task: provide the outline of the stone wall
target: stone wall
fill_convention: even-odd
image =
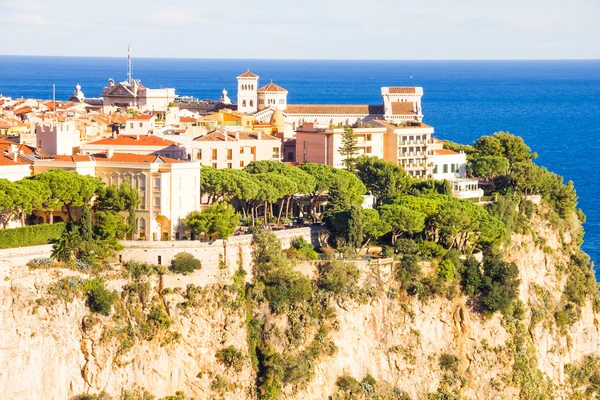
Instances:
[[[2,281],[9,272],[11,267],[18,266],[24,266],[32,259],[42,257],[50,257],[52,249],[52,245],[41,245],[39,246],[34,246],[4,249],[0,249],[0,281]]]

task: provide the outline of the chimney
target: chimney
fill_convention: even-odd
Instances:
[[[17,146],[16,144],[12,144],[9,146],[8,153],[10,155],[12,155],[12,158],[14,162],[16,162],[18,157],[18,153]]]
[[[107,157],[107,159],[111,159],[113,157],[114,153],[114,149],[110,148],[109,147],[106,151]]]
[[[262,140],[262,131],[258,131],[257,134],[257,136],[258,140]]]
[[[139,140],[140,138],[139,134],[136,134],[136,140]]]

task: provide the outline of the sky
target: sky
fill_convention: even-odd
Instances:
[[[600,59],[600,0],[349,0],[255,0],[200,1],[196,0],[146,0],[142,1],[106,0],[99,2],[75,0],[0,0],[3,33],[0,37],[0,55],[122,56],[130,42],[135,57],[196,58],[306,59]]]

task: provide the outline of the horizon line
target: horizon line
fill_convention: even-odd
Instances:
[[[397,59],[371,58],[356,59],[350,58],[244,58],[222,57],[172,57],[138,56],[134,59],[157,59],[188,60],[212,60],[241,61],[355,61],[388,61],[392,62],[401,61],[600,61],[600,58],[496,58],[431,58]],[[0,54],[0,57],[36,57],[59,58],[68,58],[123,59],[127,56],[105,56],[85,55],[81,56],[77,55],[43,55],[21,54]]]

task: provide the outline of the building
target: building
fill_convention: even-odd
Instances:
[[[31,149],[25,146],[16,144],[5,140],[0,140],[0,179],[6,179],[12,182],[22,179],[31,175],[33,171],[32,166],[32,161],[26,158],[26,155],[31,155],[32,153]]]
[[[421,103],[424,90],[420,87],[381,87],[382,104],[369,105],[365,104],[289,104],[287,99],[288,91],[272,82],[259,88],[259,76],[249,71],[237,76],[238,84],[238,111],[244,113],[255,115],[257,124],[268,124],[277,127],[277,136],[287,139],[294,138],[296,129],[306,123],[314,123],[320,127],[331,127],[351,125],[361,127],[373,120],[377,119],[399,124],[409,121],[422,121],[423,117]],[[277,123],[272,120],[279,116],[283,118]]]
[[[125,128],[123,133],[127,135],[149,135],[155,132],[156,117],[154,115],[150,115],[142,114],[143,115],[129,116],[125,118]]]
[[[344,168],[343,162],[346,157],[338,151],[342,146],[342,138],[345,132],[344,128],[317,128],[314,123],[306,123],[296,130],[296,151],[295,160],[298,162],[309,162],[329,165],[336,168]],[[353,133],[357,140],[358,151],[356,157],[364,155],[376,157],[384,159],[384,138],[387,132],[385,127],[378,126],[370,128],[357,128],[353,129]]]
[[[98,177],[107,185],[118,185],[127,182],[140,193],[141,202],[136,212],[137,232],[128,239],[151,240],[177,240],[190,236],[181,222],[191,212],[200,209],[200,163],[184,161],[153,155],[125,154],[114,153],[110,151],[91,155],[71,156],[55,156],[43,159],[36,159],[33,164],[35,174],[58,168]]]
[[[446,180],[450,182],[453,196],[462,199],[481,198],[484,194],[483,190],[479,188],[479,183],[478,179],[468,178],[466,169],[467,163],[466,154],[457,152],[443,148],[442,142],[435,140],[430,147],[428,161],[433,166],[432,173],[432,178],[436,180]]]
[[[35,132],[37,145],[36,146],[37,150],[42,154],[63,155],[70,155],[74,154],[74,149],[80,146],[81,142],[80,132],[76,127],[75,121],[70,120],[68,121],[58,122],[52,121],[39,124],[35,126]]]
[[[101,153],[109,150],[115,153],[145,155],[152,155],[183,160],[188,159],[186,148],[177,142],[158,137],[155,135],[113,135],[113,136],[88,143],[80,146],[80,154],[87,155]]]
[[[192,161],[198,161],[203,165],[211,166],[217,168],[232,168],[236,169],[243,168],[253,161],[263,160],[282,161],[282,144],[281,139],[262,132],[244,131],[240,130],[232,131],[220,128],[205,136],[197,138],[190,144],[191,156]]]

